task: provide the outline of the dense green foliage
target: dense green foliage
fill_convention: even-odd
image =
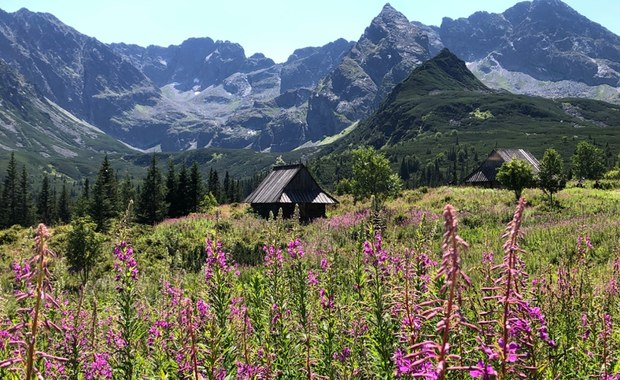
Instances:
[[[72,221],[69,232],[67,234],[67,241],[65,251],[68,268],[71,271],[78,274],[81,284],[86,284],[90,274],[97,262],[101,253],[101,246],[102,238],[96,231],[96,225],[89,217],[77,218]]]
[[[550,204],[553,204],[553,195],[565,187],[566,183],[566,178],[565,176],[563,162],[559,153],[555,149],[551,148],[546,150],[541,161],[538,176],[538,183],[540,188],[549,195]]]
[[[576,146],[574,155],[572,157],[573,170],[575,177],[580,178],[593,179],[597,179],[601,177],[605,170],[605,159],[603,150],[586,141],[581,141]]]
[[[531,167],[527,162],[521,160],[513,159],[502,164],[498,170],[496,176],[497,181],[504,187],[514,192],[516,200],[520,199],[523,189],[524,189],[534,184],[535,179],[535,175]]]
[[[165,201],[165,189],[161,173],[158,167],[156,157],[152,156],[151,165],[142,184],[140,196],[136,208],[137,217],[139,222],[145,224],[151,224],[162,221],[167,214],[168,208]]]
[[[380,153],[371,147],[357,149],[352,151],[353,159],[351,187],[352,193],[357,200],[369,199],[372,196],[381,201],[385,200],[388,197],[397,195],[401,188],[401,183],[400,179],[391,169],[389,165],[389,161]]]
[[[92,192],[92,199],[89,204],[89,212],[94,222],[96,223],[98,231],[104,231],[108,229],[110,220],[118,215],[120,210],[118,200],[118,188],[115,174],[106,154],[101,165]]]

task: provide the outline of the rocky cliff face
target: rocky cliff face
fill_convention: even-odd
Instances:
[[[83,121],[78,119],[43,95],[21,75],[6,63],[0,61],[0,152],[19,151],[30,153],[33,160],[45,162],[48,158],[63,159],[72,159],[77,156],[89,156],[96,152],[106,152],[111,153],[118,152],[127,153],[131,150],[93,126]]]
[[[80,119],[131,145],[145,149],[184,150],[211,146],[281,151],[290,150],[308,141],[316,141],[339,132],[345,127],[371,113],[399,82],[405,79],[414,68],[435,55],[445,46],[468,63],[469,68],[487,85],[515,92],[545,96],[582,96],[620,102],[620,37],[580,15],[559,0],[536,0],[520,3],[500,14],[481,12],[456,20],[445,18],[440,28],[410,21],[388,4],[370,24],[356,43],[338,39],[324,46],[298,49],[283,63],[277,63],[261,54],[247,57],[239,44],[207,38],[190,38],[179,45],[143,47],[123,44],[106,45],[67,26],[51,15],[31,12],[24,9],[14,13],[0,12],[0,61],[33,89],[39,100]],[[0,100],[10,102],[8,91]]]
[[[176,104],[196,117],[191,118],[194,128],[202,130],[198,138],[187,132],[187,124],[172,127],[167,133],[176,135],[174,150],[205,146],[250,147],[259,150],[291,150],[306,141],[305,113],[310,92],[340,61],[343,54],[350,49],[353,43],[340,39],[321,47],[310,47],[296,50],[285,63],[277,64],[260,53],[247,58],[241,45],[229,42],[214,41],[209,38],[188,39],[179,46],[162,47],[152,46],[145,48],[133,45],[113,44],[112,48],[129,60],[161,88],[166,102]],[[149,118],[158,113],[160,105],[149,110]],[[132,114],[138,119],[145,119],[143,114]],[[197,118],[202,117],[202,126]]]
[[[159,91],[146,76],[129,62],[116,54],[107,46],[94,39],[81,34],[61,22],[50,14],[33,13],[23,9],[11,14],[0,11],[0,58],[23,76],[27,82],[35,86],[39,93],[76,116],[118,137],[122,137],[126,132],[116,129],[110,119],[117,117],[122,117],[122,113],[138,104],[153,104],[159,96]]]
[[[344,57],[336,68],[322,80],[310,98],[307,119],[310,139],[317,139],[337,133],[353,122],[369,114],[395,85],[407,77],[412,69],[435,54],[438,46],[431,43],[432,29],[423,28],[411,22],[387,3],[381,12],[372,22],[360,39]]]
[[[506,70],[525,74],[542,81],[558,81],[567,80],[593,86],[601,85],[620,86],[620,37],[583,16],[559,0],[535,0],[531,2],[522,2],[500,14],[491,14],[480,11],[469,17],[456,20],[444,18],[440,30],[440,36],[445,46],[467,61],[491,60]]]

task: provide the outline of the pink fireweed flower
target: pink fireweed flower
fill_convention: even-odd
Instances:
[[[479,378],[483,380],[492,380],[496,378],[497,374],[491,365],[486,365],[480,360],[476,366],[471,368],[470,372],[470,376],[474,378]]]
[[[271,266],[281,267],[283,262],[283,258],[280,248],[276,249],[274,246],[270,245],[269,247],[263,245],[263,251],[265,252],[264,261],[264,265],[267,267],[273,267]]]
[[[308,271],[307,280],[307,284],[310,286],[314,286],[318,285],[318,280],[316,274],[313,273],[313,271]]]
[[[291,259],[295,260],[296,259],[301,258],[304,256],[304,252],[303,247],[298,239],[295,240],[288,243],[288,248],[287,250]]]
[[[358,225],[367,219],[370,213],[371,212],[367,209],[360,211],[352,212],[345,214],[331,217],[327,222],[328,229],[340,230],[352,227]]]
[[[588,320],[587,316],[584,312],[581,317],[581,324],[583,331],[582,338],[581,336],[582,341],[586,341],[589,337],[591,332],[590,329]]]
[[[427,380],[434,380],[438,378],[437,372],[430,361],[426,360],[417,360],[409,355],[407,355],[399,348],[393,354],[393,359],[395,367],[395,374],[397,378],[407,378],[411,377],[424,379]],[[435,355],[434,350],[429,346],[423,345],[422,349],[423,353],[420,356],[430,357]]]
[[[27,262],[22,265],[18,262],[14,261],[12,265],[13,273],[14,271],[15,279],[16,281],[20,281],[23,279],[27,279],[31,277],[31,271],[30,264]]]
[[[274,326],[279,322],[282,316],[280,309],[278,305],[274,303],[275,304],[272,304],[271,310],[273,314],[271,321],[271,325]]]
[[[117,273],[116,277],[116,281],[123,281],[127,279],[133,281],[133,282],[137,281],[138,275],[137,263],[133,254],[133,248],[124,241],[114,247],[114,253],[117,260],[114,264]]]
[[[327,258],[322,258],[320,262],[321,269],[324,271],[327,271],[331,265],[330,264]]]
[[[206,239],[206,247],[205,251],[207,256],[205,262],[205,279],[208,283],[214,275],[214,270],[220,270],[223,272],[227,272],[233,268],[227,264],[226,254],[222,251],[221,247],[221,243],[219,240],[215,245],[215,252],[214,250],[213,243],[210,239]]]
[[[266,372],[267,372],[265,368],[259,365],[248,364],[237,361],[236,363],[237,373],[236,380],[250,380],[261,379],[266,378]]]
[[[203,299],[199,298],[196,302],[196,309],[198,310],[198,314],[200,318],[200,319],[204,319],[210,315],[209,311],[210,311],[208,303],[206,303]]]
[[[108,362],[110,356],[106,353],[95,353],[93,360],[87,367],[85,373],[85,378],[88,380],[112,379],[112,370],[110,365]]]
[[[333,295],[329,294],[324,288],[320,288],[319,291],[320,305],[325,309],[332,309],[334,306],[334,302]]]
[[[342,350],[341,352],[334,352],[332,356],[334,360],[336,360],[342,363],[343,363],[351,356],[351,352],[350,348],[345,346]]]
[[[170,307],[174,307],[178,305],[181,299],[182,294],[182,290],[178,288],[173,287],[169,282],[165,282],[164,285],[164,290],[166,294],[170,297]]]

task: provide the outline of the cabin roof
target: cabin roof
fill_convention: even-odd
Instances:
[[[244,201],[247,203],[296,203],[333,204],[338,203],[336,199],[323,190],[321,188],[303,164],[275,166],[269,174],[259,185]]]
[[[511,161],[513,159],[524,161],[531,165],[532,169],[535,174],[539,173],[539,169],[540,163],[533,154],[523,149],[494,149],[482,164],[464,180],[467,183],[478,183],[495,181],[498,168],[505,162]]]

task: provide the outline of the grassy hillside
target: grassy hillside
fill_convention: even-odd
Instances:
[[[516,216],[513,196],[509,191],[443,186],[436,189],[407,191],[400,198],[387,202],[384,210],[374,217],[365,203],[355,204],[346,196],[325,218],[304,226],[291,221],[264,221],[247,212],[246,205],[222,206],[207,215],[193,215],[148,226],[120,223],[107,234],[98,235],[90,244],[97,258],[81,293],[79,272],[70,269],[68,245],[72,226],[57,226],[45,240],[58,256],[52,257],[41,243],[37,252],[46,256],[46,307],[40,309],[41,328],[35,338],[37,345],[34,366],[47,379],[61,374],[123,373],[129,366],[137,377],[193,378],[215,373],[242,374],[249,368],[256,373],[287,373],[295,379],[307,373],[342,378],[394,378],[419,373],[436,374],[443,366],[439,349],[419,354],[417,345],[452,347],[447,379],[460,378],[481,368],[524,372],[528,377],[567,379],[597,377],[617,373],[620,360],[618,273],[620,254],[620,192],[569,187],[558,194],[560,209],[549,209],[540,190],[526,190],[527,206],[516,213],[523,236],[515,240],[524,251],[504,249],[506,225]],[[32,254],[34,230],[13,228],[0,233],[0,362],[14,357],[16,338],[29,335],[22,322],[36,309],[31,274],[38,268],[23,265]],[[448,259],[458,255],[465,276],[453,279],[454,289],[444,288],[454,260],[442,264],[442,240],[457,233],[470,247],[460,246]],[[0,376],[23,375],[29,355],[24,350],[23,359],[0,367]],[[509,304],[500,295],[506,288],[506,272],[514,276]],[[444,236],[444,213],[458,219],[458,230],[451,226]],[[451,316],[457,315],[445,336],[436,329]],[[501,322],[508,319],[516,325],[507,336]],[[382,224],[381,239],[377,241],[373,225]],[[425,367],[415,367],[410,359],[418,355]],[[511,359],[501,349],[508,336]],[[497,298],[489,298],[494,286],[500,287]],[[506,269],[501,262],[518,263]]]
[[[441,54],[414,70],[408,79],[397,86],[376,112],[347,135],[325,148],[324,153],[333,155],[319,161],[316,166],[326,175],[325,182],[332,182],[338,178],[335,172],[342,169],[340,164],[348,150],[363,145],[371,145],[386,153],[395,166],[405,158],[415,157],[423,168],[430,163],[443,169],[443,184],[454,179],[448,173],[456,161],[458,152],[463,150],[465,159],[457,164],[458,168],[457,181],[466,175],[494,148],[520,148],[527,149],[540,158],[546,149],[552,147],[559,151],[568,164],[578,141],[589,139],[605,150],[612,161],[620,150],[620,106],[598,101],[571,98],[555,100],[493,91],[489,90],[468,71],[463,61],[444,50]]]

